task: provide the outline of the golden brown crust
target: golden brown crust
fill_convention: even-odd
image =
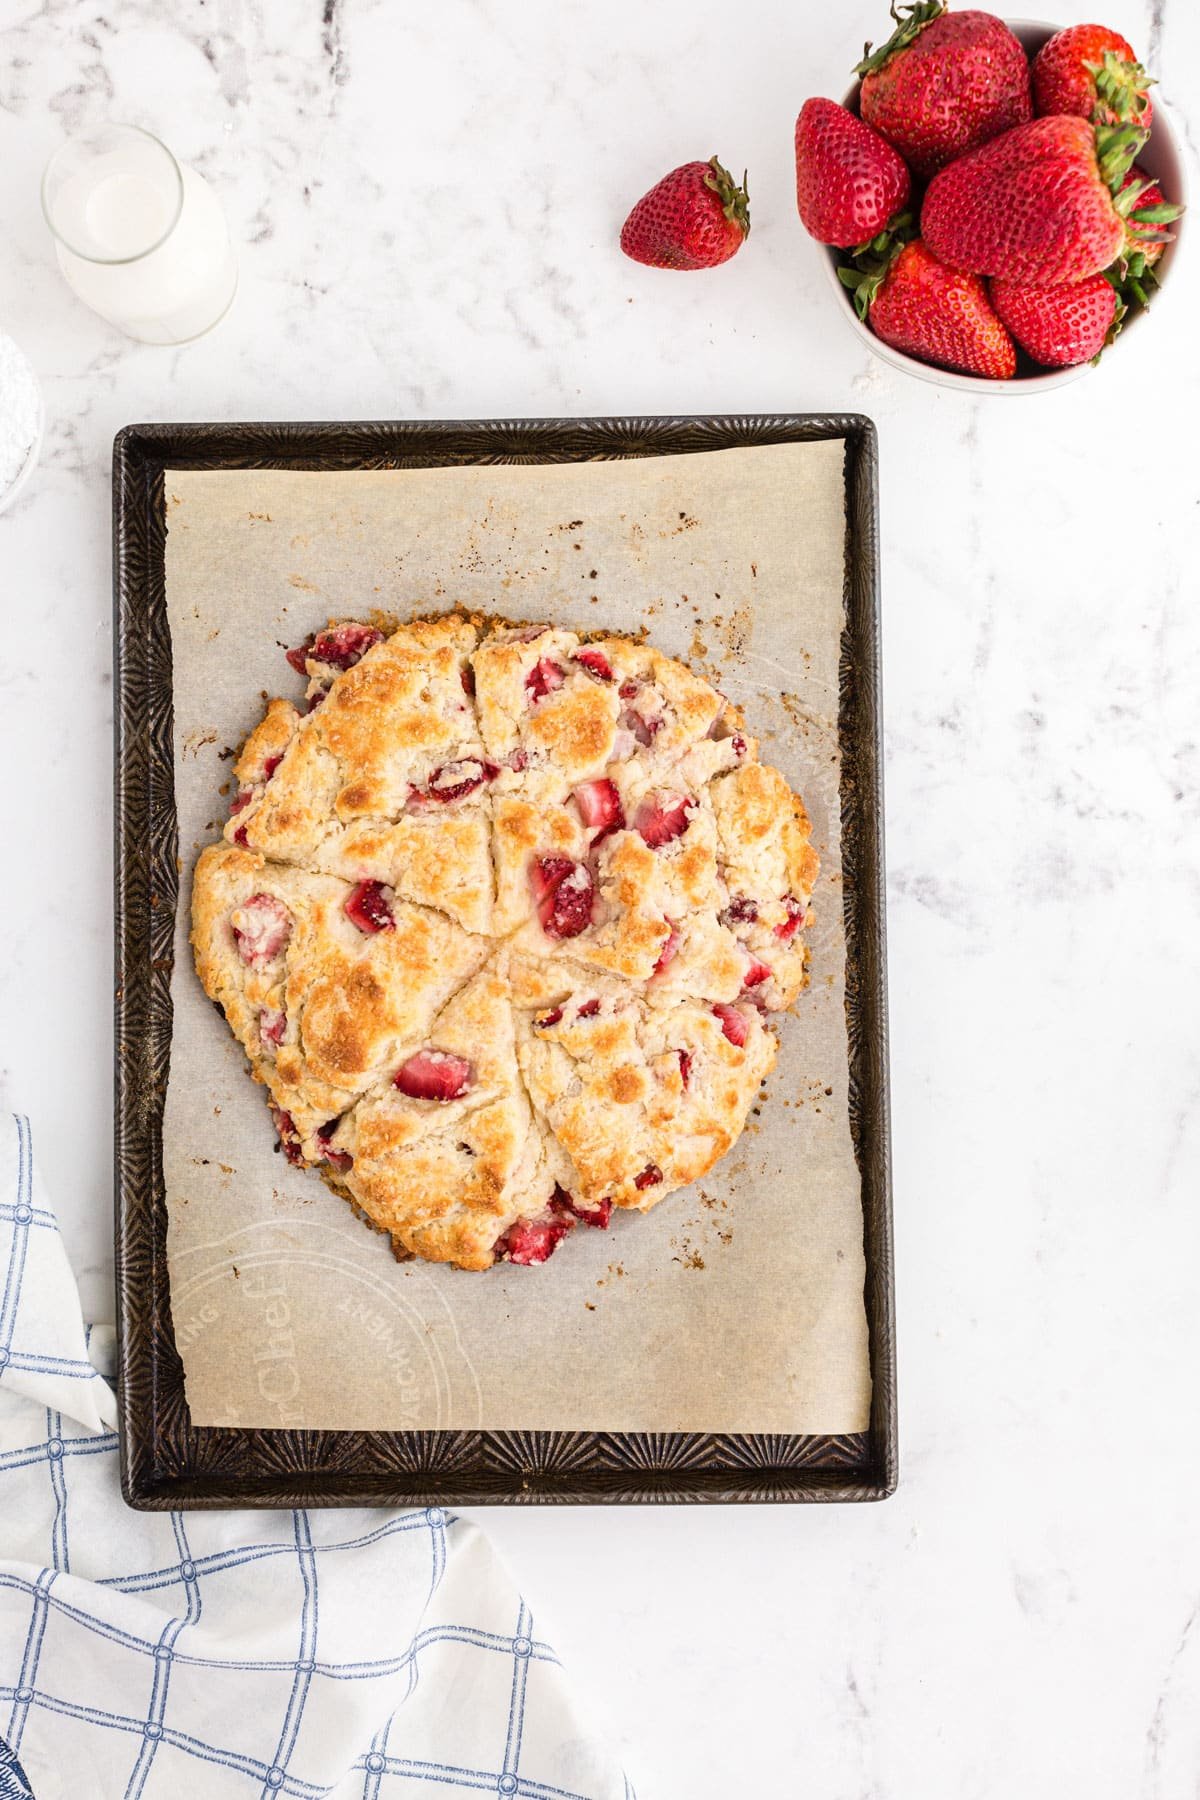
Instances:
[[[463,673],[478,636],[470,622],[452,615],[440,620],[414,622],[368,650],[363,659],[335,678],[320,703],[301,720],[285,702],[272,702],[266,719],[249,739],[235,770],[251,797],[226,825],[225,837],[278,861],[356,879],[382,878],[416,903],[439,905],[470,931],[489,930],[492,900],[490,838],[482,785],[451,806],[421,799],[446,767],[482,763],[483,752],[471,699],[463,687]],[[282,738],[288,725],[283,758],[268,778],[264,778],[265,757]]]
[[[318,1128],[345,1111],[382,1076],[393,1069],[399,1045],[421,1042],[435,1014],[482,963],[491,948],[434,911],[395,903],[395,929],[365,937],[344,915],[348,886],[337,879],[268,863],[256,853],[220,843],[202,851],[193,880],[193,950],[204,990],[217,1001],[276,1105],[291,1115],[301,1142],[308,1147]],[[288,914],[287,936],[278,953],[253,966],[244,961],[234,932],[249,904],[262,896],[280,904]],[[285,1022],[277,1045],[262,1032],[278,1014]]]
[[[712,1009],[689,1000],[669,1009],[650,1007],[623,984],[598,996],[581,987],[562,1007],[562,1018],[540,1025],[536,1012],[527,1016],[519,1051],[522,1071],[533,1103],[569,1156],[577,1173],[576,1194],[585,1206],[607,1199],[622,1207],[647,1210],[668,1192],[702,1176],[737,1140],[750,1107],[776,1056],[776,1040],[752,1005],[738,1009],[748,1028],[744,1049],[730,1042]]]
[[[505,980],[491,967],[461,990],[430,1026],[429,1038],[439,1051],[461,1057],[471,1065],[472,1083],[462,1099],[441,1103],[407,1097],[388,1084],[373,1091],[340,1128],[337,1145],[354,1157],[348,1185],[368,1214],[413,1253],[434,1261],[452,1261],[473,1269],[490,1265],[494,1240],[519,1211],[539,1165],[538,1146],[530,1129],[530,1110],[516,1067],[513,1016]],[[540,1202],[548,1202],[555,1183],[549,1180]]]
[[[193,883],[193,942],[198,972],[269,1092],[285,1146],[390,1237],[397,1252],[480,1270],[514,1249],[519,1231],[558,1235],[578,1216],[606,1219],[609,1205],[643,1210],[709,1169],[736,1140],[777,1050],[763,1010],[790,1007],[807,979],[802,926],[818,867],[805,808],[779,772],[760,763],[740,713],[690,670],[640,641],[501,627],[454,615],[402,625],[343,671],[309,656],[311,711],[275,698],[234,764],[239,790],[223,842],[201,852]]]

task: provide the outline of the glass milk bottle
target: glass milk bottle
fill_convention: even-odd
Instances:
[[[215,194],[199,174],[178,164],[169,150],[152,135],[132,126],[104,125],[72,137],[51,157],[42,184],[43,211],[55,239],[58,263],[70,287],[90,308],[134,338],[159,345],[181,343],[209,331],[229,308],[237,286],[237,269],[224,216]]]

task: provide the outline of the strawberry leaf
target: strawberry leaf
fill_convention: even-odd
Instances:
[[[739,226],[745,238],[750,233],[747,172],[744,170],[742,185],[738,186],[715,154],[709,161],[709,172],[704,178],[706,185],[718,194],[725,217],[731,222]]]
[[[895,216],[886,228],[873,239],[849,252],[839,265],[838,278],[852,292],[855,309],[860,320],[865,321],[871,304],[881,288],[895,258],[904,245],[918,234],[913,214],[903,213]]]
[[[1103,122],[1097,117],[1094,122],[1097,161],[1100,175],[1114,196],[1118,196],[1125,178],[1148,140],[1149,132],[1145,127],[1127,123],[1112,125]]]
[[[882,68],[893,56],[911,45],[926,25],[943,14],[946,9],[941,0],[913,0],[908,4],[897,5],[895,0],[891,0],[890,15],[897,27],[888,41],[874,52],[869,41],[865,46],[863,58],[852,71],[861,78]]]
[[[1138,223],[1169,223],[1179,218],[1185,209],[1181,206],[1164,202],[1144,208],[1135,209],[1129,216]]]
[[[1154,268],[1147,263],[1141,251],[1135,249],[1124,253],[1103,273],[1104,277],[1115,290],[1118,298],[1118,308],[1106,342],[1110,342],[1130,312],[1148,307],[1159,284]]]
[[[872,238],[852,248],[849,253],[852,258],[889,255],[894,244],[905,241],[914,234],[914,215],[905,212],[895,215],[881,231]]]
[[[1115,199],[1115,209],[1123,216],[1128,216],[1140,200],[1155,184],[1151,179],[1136,180],[1131,178],[1121,189]]]
[[[1101,116],[1108,123],[1113,119],[1136,123],[1142,120],[1149,106],[1146,90],[1155,83],[1140,63],[1123,58],[1109,49],[1104,54],[1102,63],[1083,65],[1093,77],[1097,91],[1098,103],[1094,117]]]

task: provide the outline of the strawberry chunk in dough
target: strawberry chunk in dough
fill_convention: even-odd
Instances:
[[[560,1221],[538,1221],[521,1219],[516,1221],[495,1245],[497,1258],[524,1266],[540,1264],[548,1260],[561,1240],[571,1230],[571,1224]]]
[[[344,910],[348,918],[363,932],[368,935],[395,928],[395,922],[385,885],[379,881],[370,880],[357,883],[345,902]]]
[[[590,926],[595,892],[594,881],[587,867],[566,857],[555,856],[536,859],[531,872],[531,879],[541,926],[548,936],[564,940],[577,936]]]
[[[619,793],[614,783],[605,777],[580,783],[574,790],[574,797],[584,825],[590,829],[598,829],[605,834],[624,825],[624,816]]]
[[[403,1064],[393,1079],[394,1086],[407,1097],[442,1102],[460,1098],[472,1084],[473,1072],[469,1061],[451,1053],[433,1049],[418,1051]]]
[[[271,966],[286,946],[291,936],[293,925],[292,915],[284,903],[272,895],[257,893],[231,914],[231,926],[242,961],[253,970],[263,970]]]
[[[549,657],[543,657],[534,665],[526,679],[525,684],[531,703],[535,703],[562,686],[566,678],[563,669]]]
[[[658,848],[676,839],[687,829],[693,802],[686,797],[674,794],[660,794],[642,802],[634,819],[634,827],[650,848]]]
[[[744,1047],[749,1031],[749,1022],[745,1014],[737,1008],[727,1004],[720,1003],[713,1006],[712,1011],[721,1023],[724,1036],[737,1047]]]

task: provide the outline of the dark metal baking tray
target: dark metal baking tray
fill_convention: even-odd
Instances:
[[[876,434],[861,415],[742,415],[737,416],[349,423],[136,425],[120,432],[114,445],[115,775],[115,1187],[122,1477],[126,1500],[136,1508],[603,1502],[861,1501],[889,1496],[898,1481],[886,1004]],[[179,891],[172,749],[172,663],[164,581],[165,468],[325,470],[568,461],[689,453],[739,446],[844,439],[847,465],[846,609],[839,713],[852,1135],[862,1176],[867,1310],[873,1394],[869,1430],[848,1436],[459,1431],[394,1432],[198,1429],[190,1423],[168,1292],[161,1130],[171,1047],[173,936]]]

